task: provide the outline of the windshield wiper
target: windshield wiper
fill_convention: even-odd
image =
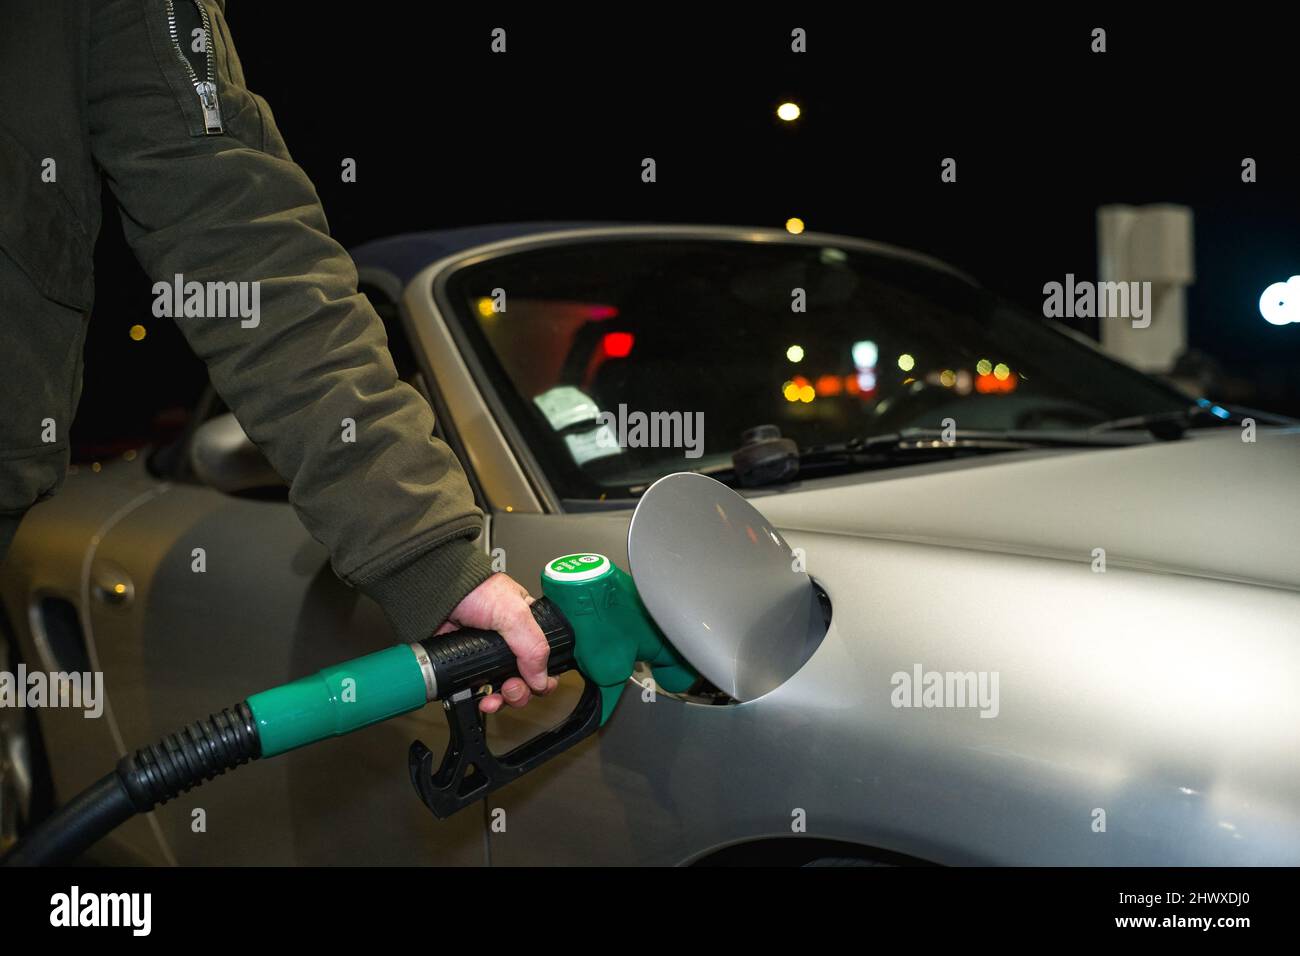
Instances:
[[[957,449],[969,449],[973,451],[1010,451],[1048,447],[1118,447],[1148,444],[1149,438],[1140,434],[1072,431],[1068,428],[1053,432],[1046,429],[1013,429],[956,428],[948,437],[940,428],[905,428],[897,432],[886,432],[826,445],[813,445],[800,450],[800,462],[836,455],[905,455]]]
[[[1216,404],[1202,398],[1196,404],[1180,410],[1152,413],[1121,418],[1089,426],[1085,432],[1098,435],[1130,430],[1144,430],[1159,440],[1176,440],[1182,438],[1186,431],[1193,428],[1241,424],[1244,419],[1250,417],[1272,425],[1293,426],[1300,423],[1288,417],[1231,405]]]
[[[750,443],[733,453],[733,469],[713,469],[713,476],[725,481],[732,476],[722,474],[730,470],[739,484],[750,487],[791,482],[800,474],[881,467],[930,459],[940,460],[965,455],[1047,448],[1082,448],[1123,447],[1150,443],[1147,434],[1125,432],[1095,433],[1079,431],[957,429],[947,437],[941,429],[909,428],[899,431],[859,437],[840,442],[815,445],[796,449],[793,442],[765,434],[762,448]]]

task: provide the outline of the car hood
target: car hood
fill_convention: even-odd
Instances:
[[[935,468],[921,466],[869,473],[852,482],[825,482],[758,497],[753,501],[775,524],[788,530],[862,536],[1089,562],[1104,548],[1107,567],[1122,567],[1300,589],[1300,429],[1259,428],[1256,442],[1243,442],[1238,428],[1208,432],[1194,432],[1182,440],[1113,448],[1002,455]]]

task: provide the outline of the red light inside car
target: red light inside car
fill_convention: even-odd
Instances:
[[[602,343],[602,350],[607,357],[614,358],[626,358],[630,353],[634,344],[634,334],[626,332],[609,332],[604,335]]]

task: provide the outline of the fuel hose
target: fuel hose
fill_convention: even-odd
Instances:
[[[502,636],[492,631],[464,629],[387,649],[326,668],[313,675],[262,692],[122,757],[114,769],[46,818],[0,860],[0,866],[65,865],[135,814],[147,812],[214,778],[254,760],[273,756],[371,725],[420,708],[432,701],[460,698],[487,684],[498,686],[517,673],[515,656]],[[574,633],[563,613],[546,597],[531,605],[534,617],[550,645],[549,672],[554,675],[574,668]]]

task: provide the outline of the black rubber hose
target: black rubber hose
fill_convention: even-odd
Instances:
[[[133,816],[137,811],[116,771],[107,775],[50,815],[1,860],[5,866],[61,865],[75,858],[103,836]]]
[[[246,702],[242,702],[163,738],[160,742],[123,757],[118,763],[117,772],[138,812],[145,812],[225,772],[259,757],[261,753],[255,718]]]
[[[89,787],[34,828],[18,845],[0,860],[0,866],[64,865],[134,815],[144,812],[225,772],[261,756],[260,741],[252,712],[245,701],[166,737],[121,759],[115,771]]]

